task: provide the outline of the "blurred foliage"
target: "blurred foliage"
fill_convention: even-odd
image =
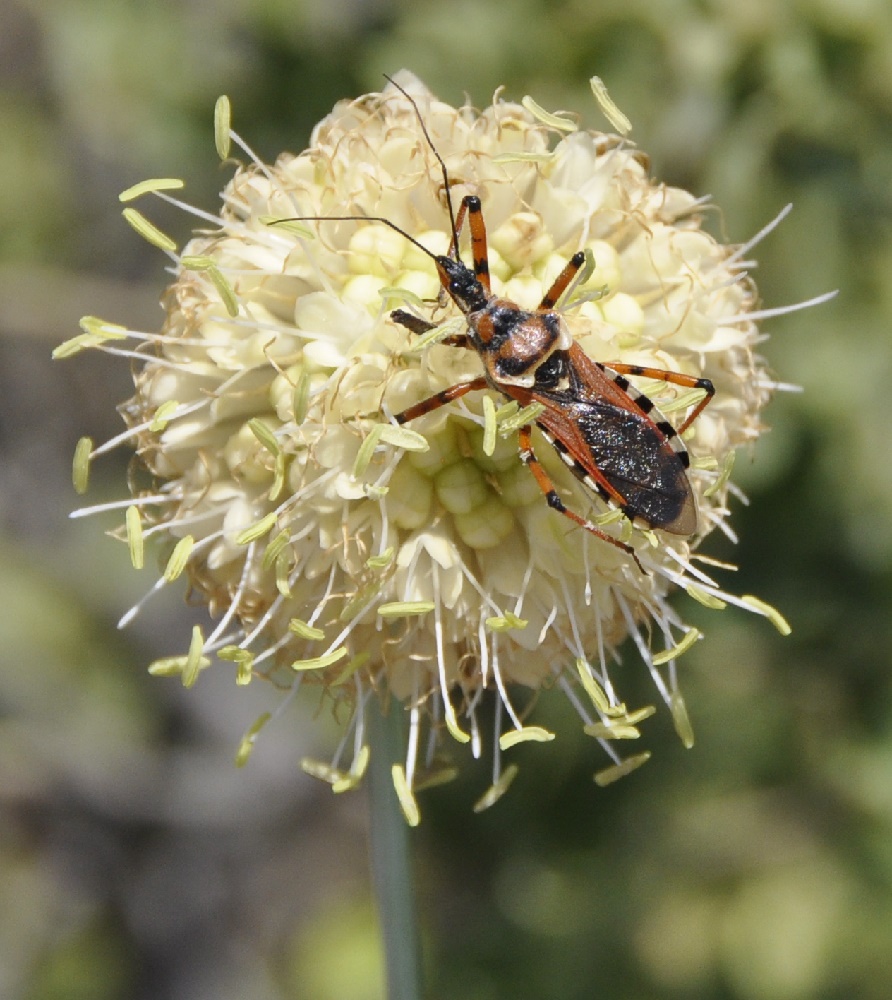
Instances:
[[[245,772],[230,766],[239,735],[263,708],[262,693],[234,692],[230,677],[207,678],[198,694],[146,678],[140,665],[168,651],[167,636],[187,633],[187,612],[170,602],[120,638],[111,626],[142,585],[95,523],[68,525],[70,452],[79,433],[107,438],[119,430],[114,405],[127,394],[127,370],[95,360],[51,367],[49,349],[73,333],[80,313],[157,326],[160,259],[121,222],[116,193],[143,176],[183,175],[191,202],[212,209],[222,180],[212,143],[211,110],[219,92],[232,96],[236,128],[263,158],[303,147],[312,126],[337,99],[380,88],[382,71],[413,68],[446,100],[486,103],[497,86],[551,108],[582,110],[585,124],[603,128],[586,83],[593,72],[605,79],[661,178],[715,196],[717,231],[744,242],[792,201],[794,213],[753,252],[766,308],[841,289],[834,304],[769,321],[766,351],[779,378],[804,387],[771,406],[772,431],[735,473],[752,500],[735,518],[742,544],[710,543],[709,552],[741,563],[734,586],[780,605],[795,627],[787,640],[749,616],[684,608],[708,635],[683,661],[685,693],[699,740],[693,752],[680,749],[664,712],[646,730],[656,758],[633,777],[600,791],[590,781],[601,758],[568,718],[553,719],[560,741],[515,750],[522,771],[510,794],[493,811],[474,817],[469,806],[489,778],[480,771],[422,798],[425,820],[417,839],[433,996],[482,1000],[510,995],[708,1000],[887,1000],[892,990],[892,692],[890,688],[892,457],[883,405],[892,370],[892,9],[886,0],[415,0],[186,0],[0,0],[0,416],[3,609],[0,650],[0,994],[11,999],[380,996],[368,904],[361,796],[335,800],[299,773],[296,762],[328,729],[307,705],[265,737]],[[126,471],[108,460],[90,497],[113,496]],[[631,704],[654,700],[647,679],[631,669],[626,679]],[[179,239],[187,235],[183,216],[156,219]],[[563,713],[561,700],[542,698],[542,712]]]

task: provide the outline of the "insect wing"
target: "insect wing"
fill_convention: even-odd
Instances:
[[[569,388],[564,392],[536,393],[535,397],[547,407],[536,422],[576,476],[607,499],[615,501],[629,519],[639,518],[649,526],[687,537],[696,530],[697,518],[694,500],[681,455],[687,455],[680,445],[675,449],[669,438],[648,415],[654,407],[646,397],[624,391],[574,343],[570,353]]]

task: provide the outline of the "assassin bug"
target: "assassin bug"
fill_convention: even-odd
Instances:
[[[652,367],[592,361],[574,340],[555,306],[586,262],[583,251],[574,253],[534,310],[524,310],[512,301],[493,295],[490,282],[486,229],[479,196],[465,195],[455,213],[447,168],[431,138],[416,102],[398,83],[386,78],[411,103],[426,141],[441,169],[452,236],[447,255],[436,255],[387,218],[371,216],[341,216],[311,217],[317,221],[377,221],[400,234],[433,260],[443,289],[466,317],[467,332],[446,338],[445,343],[477,352],[485,374],[454,385],[396,414],[396,422],[404,424],[476,390],[492,388],[523,407],[536,402],[545,408],[534,421],[577,479],[633,522],[686,537],[697,529],[697,511],[687,472],[689,457],[680,437],[712,399],[715,391],[710,379]],[[531,423],[518,432],[520,456],[531,471],[550,506],[602,540],[628,553],[642,567],[633,548],[566,506],[533,450]],[[628,376],[643,376],[703,391],[704,396],[676,429],[659,413],[650,399],[631,385]],[[391,312],[391,319],[417,334],[425,334],[436,325],[400,309]],[[459,239],[466,220],[470,231],[472,269],[460,259]]]

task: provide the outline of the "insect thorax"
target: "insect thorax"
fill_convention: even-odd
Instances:
[[[572,337],[562,317],[554,311],[531,312],[520,308],[510,300],[492,299],[485,308],[468,315],[470,336],[483,359],[490,377],[497,382],[512,384],[530,388],[537,384],[537,370],[544,364],[548,369],[557,367],[549,360],[558,352],[565,353],[572,345]]]

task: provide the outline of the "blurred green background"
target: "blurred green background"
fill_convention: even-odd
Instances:
[[[738,547],[711,540],[706,550],[742,565],[729,586],[776,603],[795,627],[784,640],[761,618],[679,602],[708,637],[683,659],[683,685],[699,742],[683,751],[664,710],[645,729],[655,759],[631,778],[599,791],[590,776],[604,761],[558,697],[542,699],[540,720],[561,732],[556,743],[515,750],[522,772],[507,798],[479,818],[469,807],[490,780],[483,765],[422,799],[425,821],[415,837],[432,998],[484,1000],[510,996],[624,1000],[887,1000],[892,994],[892,696],[890,681],[892,550],[892,449],[886,403],[892,369],[892,7],[887,0],[396,0],[145,0],[0,0],[0,727],[0,995],[8,1000],[89,998],[378,1000],[383,994],[368,879],[363,794],[337,798],[298,770],[299,757],[331,746],[329,714],[305,703],[266,733],[244,771],[231,765],[238,740],[268,696],[210,671],[193,692],[144,673],[151,658],[182,649],[197,613],[176,596],[158,601],[123,634],[114,622],[153,580],[130,569],[125,550],[103,537],[111,518],[71,521],[70,455],[80,433],[102,440],[121,429],[114,405],[130,393],[128,366],[94,355],[52,364],[48,355],[88,311],[136,327],[158,328],[163,259],[123,223],[116,193],[145,176],[183,176],[191,202],[212,210],[224,179],[213,147],[212,108],[218,93],[231,95],[237,129],[264,159],[304,147],[311,127],[338,99],[381,88],[381,73],[411,67],[446,101],[485,104],[500,83],[513,100],[532,93],[542,106],[582,111],[584,125],[606,127],[587,89],[591,73],[604,78],[661,178],[713,197],[721,207],[720,234],[742,243],[792,201],[795,211],[755,252],[764,305],[777,307],[839,287],[835,303],[768,322],[765,351],[778,378],[805,388],[775,399],[766,416],[773,429],[735,472],[752,503],[735,511]],[[120,496],[127,466],[123,454],[97,465],[88,502]],[[655,699],[633,653],[616,675],[631,705]],[[157,209],[152,218],[182,242],[186,218]]]

